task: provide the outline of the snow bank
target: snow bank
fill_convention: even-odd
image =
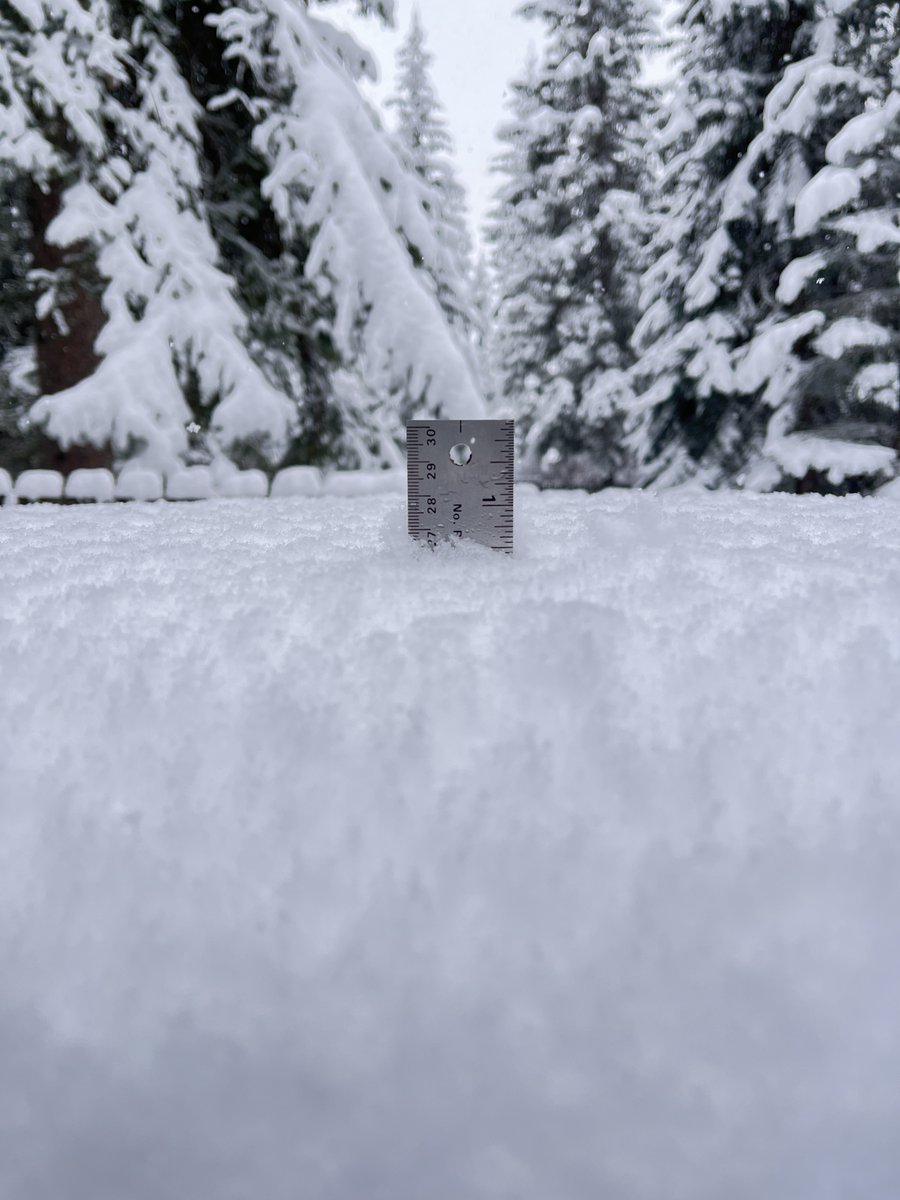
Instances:
[[[322,474],[318,468],[303,466],[284,469],[277,474],[272,482],[271,491],[272,498],[286,498],[309,497],[321,495],[323,491]]]
[[[18,476],[15,487],[16,496],[19,501],[33,502],[58,500],[62,498],[64,484],[63,477],[59,472],[47,470],[28,470]]]
[[[237,503],[0,510],[0,1185],[3,1200],[258,1200],[880,1200],[900,1194],[900,959],[895,951],[900,895],[900,528],[895,501],[719,495],[535,495],[520,493],[516,558],[460,546],[429,553],[407,543],[402,497],[241,505]]]
[[[120,500],[149,501],[155,501],[162,498],[164,489],[162,476],[158,472],[142,468],[131,468],[124,471],[119,477],[116,483],[116,498]]]
[[[191,466],[172,473],[166,481],[166,498],[175,501],[194,501],[208,499],[212,495],[213,485],[210,470],[202,466]]]
[[[110,471],[103,469],[79,469],[72,472],[67,478],[65,484],[65,497],[70,500],[81,502],[111,502],[115,496],[115,478]]]
[[[229,498],[263,498],[269,495],[269,483],[265,474],[259,470],[245,470],[227,474],[218,480],[216,488],[217,496]]]

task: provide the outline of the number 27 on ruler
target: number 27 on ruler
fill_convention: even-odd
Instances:
[[[514,527],[514,422],[503,420],[435,420],[411,422],[407,427],[408,469],[409,533],[415,539],[434,546],[441,539],[469,539],[510,555],[513,551]]]

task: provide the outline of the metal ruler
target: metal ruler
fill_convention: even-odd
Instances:
[[[441,539],[466,538],[508,554],[513,554],[514,524],[514,443],[515,423],[511,420],[436,420],[411,422],[407,427],[408,467],[408,515],[410,536],[433,546]]]

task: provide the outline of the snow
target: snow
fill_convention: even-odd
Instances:
[[[130,467],[123,471],[116,483],[116,498],[122,500],[147,501],[153,501],[162,499],[164,488],[162,476],[157,472],[144,468]]]
[[[829,165],[821,169],[801,190],[794,205],[794,224],[797,237],[803,237],[812,232],[823,218],[839,210],[858,198],[861,192],[861,181],[859,172],[850,168]]]
[[[209,468],[201,466],[192,466],[177,471],[171,474],[166,483],[166,498],[175,501],[196,501],[210,498],[213,490],[213,484]]]
[[[0,468],[0,502],[13,494],[14,490],[13,482],[10,474],[5,468]]]
[[[0,510],[0,1175],[3,1200],[127,1196],[131,1200],[597,1200],[840,1200],[900,1195],[897,913],[900,909],[900,738],[900,526],[897,501],[619,492],[592,496],[522,493],[515,559],[464,546],[430,553],[407,542],[402,497],[32,508]]]
[[[839,485],[848,477],[891,475],[897,468],[897,455],[893,448],[880,445],[856,443],[841,440],[798,433],[786,436],[770,445],[770,452],[786,473],[801,480],[810,469],[825,473],[832,484]]]
[[[337,496],[364,496],[380,494],[407,494],[407,477],[405,471],[388,470],[386,471],[361,471],[333,472],[326,476],[325,485],[329,494]]]
[[[278,473],[272,483],[271,494],[273,498],[289,498],[308,497],[320,495],[323,489],[322,474],[318,468],[305,466],[284,469]]]
[[[110,471],[103,469],[76,469],[65,480],[65,497],[70,500],[82,502],[111,502],[115,496],[115,479]]]
[[[781,303],[788,305],[793,304],[805,289],[809,280],[815,277],[827,267],[828,257],[823,252],[815,252],[792,260],[781,273],[775,298]]]
[[[877,346],[889,344],[892,339],[890,330],[872,321],[854,317],[844,317],[833,322],[816,340],[815,344],[820,353],[831,359],[841,358],[850,349],[861,346]]]
[[[883,105],[866,111],[852,118],[829,142],[826,148],[826,157],[831,164],[842,165],[847,159],[870,151],[888,136],[892,126],[900,114],[900,95],[891,92]]]
[[[850,233],[855,237],[859,252],[863,254],[873,253],[883,246],[900,244],[900,225],[897,214],[884,210],[876,210],[848,215],[835,222],[835,227]]]
[[[267,496],[269,492],[269,483],[265,474],[259,470],[248,470],[230,472],[217,481],[216,491],[219,496],[229,498],[262,498]]]
[[[16,497],[19,501],[34,502],[60,499],[63,494],[64,481],[60,473],[50,470],[27,470],[18,476],[15,489]]]

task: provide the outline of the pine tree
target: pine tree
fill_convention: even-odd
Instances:
[[[396,92],[387,103],[396,113],[396,129],[405,159],[430,190],[427,206],[438,242],[445,252],[445,262],[440,264],[434,276],[440,302],[452,324],[470,337],[476,320],[471,291],[473,267],[473,247],[468,225],[465,191],[458,179],[453,162],[454,147],[431,76],[433,57],[427,48],[425,34],[418,8],[414,8],[409,32],[397,55]]]
[[[510,85],[509,118],[497,132],[503,148],[493,168],[504,177],[489,217],[486,232],[494,281],[494,313],[492,359],[499,405],[524,426],[532,424],[539,401],[537,392],[542,365],[541,344],[533,333],[543,322],[537,287],[542,258],[542,246],[535,164],[530,154],[532,119],[539,109],[537,60],[530,55],[523,78]]]
[[[370,460],[396,461],[406,418],[417,413],[480,413],[484,409],[467,351],[450,327],[432,283],[447,260],[427,210],[433,189],[408,168],[360,94],[357,80],[373,66],[352,38],[292,0],[249,0],[228,7],[213,21],[224,43],[223,49],[265,95],[265,104],[255,105],[241,88],[229,97],[257,114],[252,144],[267,166],[262,188],[289,246],[299,234],[309,238],[304,273],[334,317],[330,332],[341,369],[340,387],[335,389],[344,445],[358,461],[363,451]]]
[[[69,449],[61,464],[135,459],[168,471],[187,459],[226,454],[243,461],[396,461],[403,434],[402,396],[425,411],[481,412],[481,402],[465,350],[451,333],[431,281],[446,256],[425,213],[431,190],[405,167],[358,91],[357,79],[373,65],[352,39],[295,0],[249,0],[242,4],[100,0],[88,10],[78,1],[16,0],[0,17],[0,167],[25,194],[31,318],[40,398],[33,412],[53,438]],[[390,4],[360,0],[359,9],[387,15]]]
[[[37,303],[39,383],[42,394],[32,413],[62,447],[95,446],[94,461],[113,450],[119,459],[138,459],[166,472],[187,454],[193,406],[213,408],[212,425],[219,446],[251,436],[279,445],[286,437],[290,413],[284,398],[266,380],[245,349],[246,318],[234,298],[231,281],[221,270],[202,206],[197,109],[160,33],[157,5],[96,3],[89,12],[74,0],[54,6],[17,0],[13,17],[4,27],[1,86],[6,102],[0,145],[0,157],[29,182],[29,212],[35,276],[42,290]],[[64,466],[80,465],[86,455],[68,454]]]
[[[635,436],[648,481],[673,482],[695,475],[711,486],[732,480],[746,486],[833,489],[870,487],[891,473],[896,436],[897,286],[897,130],[890,72],[897,39],[873,53],[876,41],[890,43],[883,5],[793,3],[783,6],[715,5],[702,0],[685,5],[678,93],[664,137],[663,216],[656,261],[645,280],[646,311],[635,340],[643,355],[635,372],[642,395],[636,407]]]
[[[646,158],[641,145],[641,125],[650,101],[640,82],[644,55],[652,37],[652,15],[646,0],[542,0],[525,5],[524,15],[543,21],[548,40],[534,86],[536,103],[529,113],[528,90],[520,89],[518,114],[505,136],[512,148],[511,186],[503,191],[504,207],[523,210],[513,221],[529,247],[527,261],[504,273],[501,295],[505,326],[523,325],[531,344],[505,388],[521,386],[525,393],[526,458],[548,482],[596,487],[627,479],[630,467],[621,451],[623,403],[630,397],[626,373],[632,362],[630,339],[637,320],[636,278],[643,233],[642,195],[645,190]]]
[[[6,214],[6,219],[0,227],[0,465],[15,474],[24,469],[48,465],[51,460],[48,447],[28,420],[28,413],[37,395],[36,364],[34,352],[35,328],[34,301],[30,285],[31,259],[28,244],[29,232],[25,218],[26,196],[23,181],[7,171],[0,169],[0,210]]]

